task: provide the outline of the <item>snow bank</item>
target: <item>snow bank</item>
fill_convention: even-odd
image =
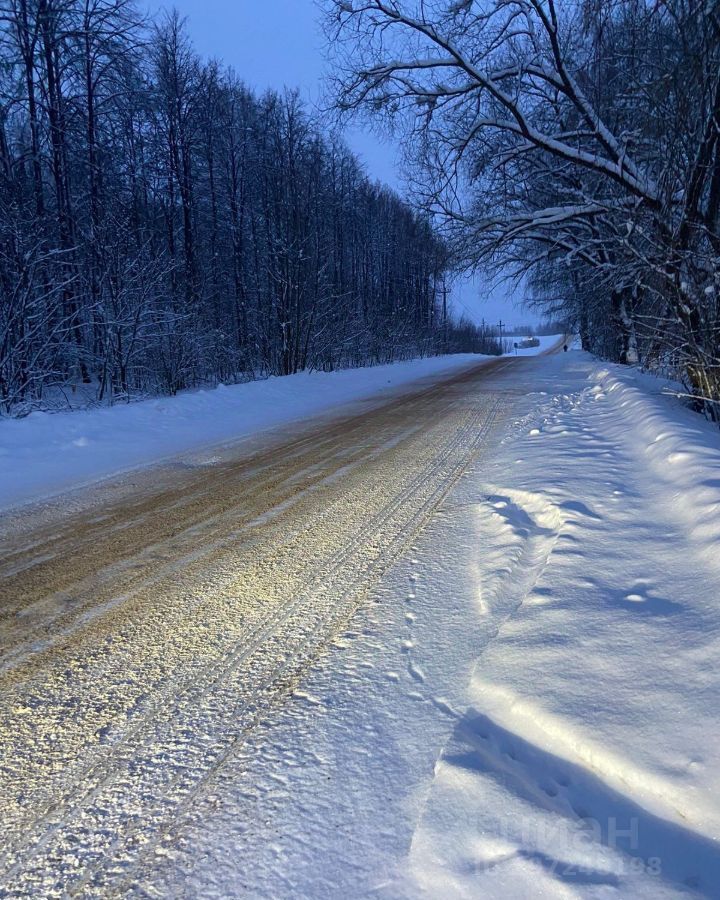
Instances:
[[[718,454],[720,435],[696,414],[678,407],[677,403],[661,394],[663,381],[619,369],[598,369],[590,376],[596,385],[590,390],[595,398],[606,397],[620,415],[632,421],[637,447],[641,450],[659,490],[668,494],[669,510],[688,531],[698,552],[702,554],[707,565],[720,568],[720,458]],[[669,409],[673,413],[669,422]]]
[[[670,399],[648,391],[649,382],[620,367],[596,368],[585,354],[572,354],[585,362],[560,391],[519,422],[509,455],[493,474],[498,479],[477,511],[478,540],[488,558],[479,565],[483,609],[499,621],[497,638],[484,650],[468,687],[465,709],[439,759],[422,821],[414,836],[411,863],[417,884],[434,895],[453,896],[607,896],[659,897],[714,896],[720,881],[720,594],[720,461],[717,430]]]
[[[484,357],[468,353],[450,356],[426,358],[382,366],[325,373],[315,372],[190,392],[127,405],[55,414],[36,412],[22,419],[0,419],[0,509],[44,495],[45,496],[204,446],[243,438],[260,431],[330,411],[340,405],[370,397],[386,395],[420,378],[438,377],[481,362]]]

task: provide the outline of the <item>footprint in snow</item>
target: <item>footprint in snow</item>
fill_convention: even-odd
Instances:
[[[415,680],[421,683],[425,683],[425,676],[422,670],[417,666],[412,663],[408,664],[408,671],[410,676]]]

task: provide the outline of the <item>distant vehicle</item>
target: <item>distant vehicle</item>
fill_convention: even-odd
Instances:
[[[540,342],[538,338],[534,337],[527,337],[515,342],[514,347],[517,349],[526,349],[538,347],[540,346]]]

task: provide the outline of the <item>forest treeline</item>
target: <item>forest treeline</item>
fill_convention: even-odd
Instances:
[[[204,383],[383,362],[414,355],[457,350],[496,350],[495,343],[466,322],[458,326],[443,313],[448,253],[426,218],[416,214],[389,190],[371,182],[344,144],[321,132],[295,93],[254,95],[233,72],[198,58],[176,13],[143,22],[132,0],[0,0],[0,412],[21,414],[85,386],[80,393],[104,402],[150,393],[171,392]]]
[[[716,0],[407,0],[326,0],[331,46],[335,47],[339,103],[346,109],[387,116],[406,129],[423,206],[439,218],[457,261],[467,268],[489,268],[523,277],[546,315],[563,317],[580,331],[584,347],[610,359],[656,368],[682,379],[696,403],[720,420],[720,2]]]

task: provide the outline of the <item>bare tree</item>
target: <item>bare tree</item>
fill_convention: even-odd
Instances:
[[[673,0],[652,4],[636,0],[622,4],[600,1],[561,5],[551,0],[460,0],[454,4],[435,0],[331,0],[329,26],[339,64],[338,97],[341,108],[384,115],[408,130],[419,169],[416,184],[426,209],[441,219],[458,261],[465,266],[492,266],[535,275],[535,283],[572,294],[574,284],[592,282],[592,292],[583,291],[581,306],[606,303],[617,337],[614,356],[635,363],[643,352],[675,354],[692,391],[715,402],[720,398],[717,303],[720,155],[718,117],[720,98],[720,8],[716,2]]]
[[[111,402],[223,380],[361,364],[448,349],[447,331],[437,328],[438,286],[448,254],[426,217],[410,210],[397,196],[372,184],[350,152],[321,128],[294,93],[256,97],[230,72],[197,56],[176,13],[145,22],[132,0],[0,0],[0,409],[4,414],[79,401]],[[488,335],[462,327],[464,348],[497,349]]]

